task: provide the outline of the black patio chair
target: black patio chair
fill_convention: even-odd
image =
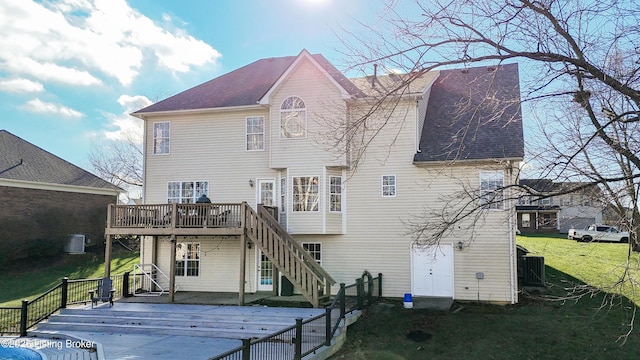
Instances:
[[[89,292],[91,299],[92,304],[92,308],[100,301],[105,302],[109,302],[110,306],[113,306],[113,298],[116,290],[112,288],[112,280],[106,276],[105,278],[99,279],[98,281],[97,290],[90,290]]]

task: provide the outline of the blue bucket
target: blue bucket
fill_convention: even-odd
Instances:
[[[410,293],[405,293],[404,296],[404,302],[408,302],[406,303],[412,302],[412,294]]]

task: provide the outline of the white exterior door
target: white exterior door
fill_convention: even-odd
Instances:
[[[453,297],[454,293],[453,288],[453,276],[454,272],[453,259],[453,245],[442,245],[434,249],[412,249],[412,292],[414,296],[447,297]]]
[[[275,206],[275,179],[257,179],[257,204],[261,204],[267,206]]]
[[[258,291],[273,291],[273,274],[274,270],[272,262],[263,254],[259,251],[257,256],[258,282]],[[261,204],[267,206],[275,206],[275,179],[257,179],[257,204]]]
[[[258,282],[257,291],[273,291],[273,272],[274,270],[272,262],[260,251],[258,251]]]

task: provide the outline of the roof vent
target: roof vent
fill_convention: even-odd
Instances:
[[[487,71],[490,72],[492,72],[496,70],[496,68],[494,67],[487,67]]]
[[[469,72],[468,69],[463,69],[460,71],[464,74],[467,74]]]

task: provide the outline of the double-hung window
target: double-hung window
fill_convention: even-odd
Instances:
[[[480,171],[480,204],[483,209],[504,209],[504,193],[504,171]]]
[[[319,179],[316,175],[312,177],[292,177],[292,207],[294,212],[299,212],[318,211],[319,195],[319,190],[318,183]]]
[[[160,154],[169,154],[170,150],[170,122],[154,122],[153,125],[153,154],[159,155]]]
[[[382,178],[382,197],[395,197],[396,195],[396,176],[394,175],[383,175]]]
[[[200,243],[177,243],[176,246],[175,276],[195,277],[199,276],[200,270]]]
[[[258,116],[254,117],[246,117],[246,151],[260,151],[264,150],[265,146],[265,133],[264,116]]]
[[[330,179],[329,191],[330,197],[330,212],[342,212],[342,177],[338,176],[331,176]]]
[[[183,181],[181,182],[169,182],[167,190],[167,199],[168,203],[195,203],[198,198],[202,195],[209,195],[208,188],[208,181]]]

